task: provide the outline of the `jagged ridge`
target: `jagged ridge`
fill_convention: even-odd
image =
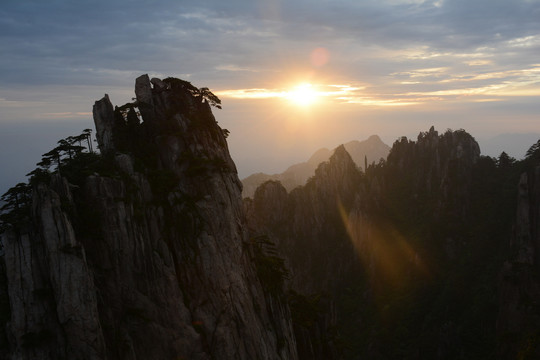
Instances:
[[[314,175],[319,164],[328,160],[335,150],[330,150],[323,148],[316,151],[307,162],[296,164],[291,166],[281,174],[267,175],[269,174],[259,173],[251,175],[242,180],[243,186],[243,197],[253,197],[258,186],[269,180],[280,181],[288,192],[297,187],[306,183],[308,179]],[[363,141],[351,141],[343,145],[355,162],[357,166],[365,170],[368,164],[377,163],[381,159],[385,160],[391,148],[384,143],[377,135],[373,135]]]
[[[320,299],[318,305],[324,309],[310,324],[303,324],[304,331],[320,334],[337,334],[337,337],[319,337],[318,352],[313,353],[299,345],[306,343],[297,335],[300,351],[307,358],[341,358],[332,350],[340,339],[346,343],[345,358],[492,358],[515,358],[522,355],[533,356],[540,350],[538,334],[532,330],[538,323],[538,307],[525,304],[538,302],[537,263],[538,234],[535,229],[538,215],[538,170],[522,177],[516,235],[511,248],[515,251],[502,272],[502,293],[498,296],[499,274],[508,250],[518,175],[527,163],[516,162],[503,153],[498,159],[480,156],[479,146],[472,136],[462,130],[439,133],[433,128],[420,134],[415,142],[403,137],[395,142],[386,161],[371,165],[363,172],[359,172],[344,149],[318,168],[307,184],[288,193],[278,181],[266,182],[257,189],[253,200],[244,199],[252,233],[267,233],[278,246],[292,271],[290,287],[311,299]]]

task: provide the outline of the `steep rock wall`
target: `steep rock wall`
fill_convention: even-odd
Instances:
[[[296,348],[288,306],[281,300],[267,293],[256,273],[241,201],[241,186],[222,131],[216,123],[204,94],[189,83],[176,79],[150,79],[145,74],[136,80],[136,102],[114,109],[107,95],[94,104],[94,117],[102,159],[98,168],[73,184],[61,172],[53,175],[50,184],[40,184],[34,189],[31,224],[28,228],[9,231],[2,235],[11,315],[8,334],[11,358],[60,359],[296,359]]]
[[[518,197],[514,231],[510,246],[510,252],[501,272],[499,282],[499,313],[497,321],[498,343],[498,356],[502,359],[531,359],[540,357],[540,213],[540,166],[535,166],[521,175],[518,188]]]

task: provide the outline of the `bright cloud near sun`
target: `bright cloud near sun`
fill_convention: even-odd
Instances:
[[[306,83],[301,83],[288,89],[264,89],[260,88],[252,89],[243,89],[216,91],[217,95],[224,98],[246,99],[271,99],[284,100],[294,105],[304,108],[326,102],[361,105],[368,107],[388,107],[416,105],[430,101],[441,100],[441,97],[425,96],[419,96],[413,93],[388,95],[383,94],[369,93],[365,86],[339,85],[326,85]]]
[[[301,106],[306,106],[314,104],[318,102],[326,101],[347,102],[349,98],[356,97],[358,92],[366,88],[362,86],[342,85],[333,85],[314,84],[305,82],[294,85],[288,88],[270,89],[259,88],[243,89],[236,89],[216,91],[216,95],[226,98],[245,99],[277,99],[286,100],[294,104]]]
[[[411,106],[423,104],[433,105],[438,102],[452,101],[458,99],[462,102],[504,101],[504,98],[516,96],[535,96],[539,95],[540,73],[540,67],[536,63],[525,68],[503,69],[497,67],[490,61],[482,61],[474,64],[483,67],[478,71],[463,62],[454,62],[452,66],[417,68],[405,71],[389,73],[386,79],[386,83],[372,84],[364,83],[360,86],[349,84],[329,84],[302,82],[278,88],[264,88],[236,89],[216,91],[217,95],[224,98],[284,100],[303,109],[325,103],[341,103],[354,104],[366,107],[384,107]],[[466,83],[468,86],[456,86],[460,83]]]

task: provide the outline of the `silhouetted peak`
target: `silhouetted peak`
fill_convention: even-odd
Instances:
[[[383,143],[383,142],[379,136],[377,135],[372,135],[365,141],[372,143]]]
[[[331,159],[334,158],[349,157],[350,159],[350,156],[345,148],[344,144],[340,145],[335,149],[334,153],[331,158]]]
[[[346,149],[344,145],[340,145],[335,149],[333,154],[329,160],[329,166],[334,167],[338,166],[341,168],[357,168],[350,154]]]
[[[358,174],[358,169],[352,158],[343,145],[339,145],[335,150],[329,161],[321,163],[315,172],[315,180],[319,183],[327,182],[328,183],[334,185],[343,183],[345,178],[353,177]]]

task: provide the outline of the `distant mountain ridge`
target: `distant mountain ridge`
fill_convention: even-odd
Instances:
[[[253,197],[258,186],[269,180],[280,181],[287,191],[289,192],[297,186],[304,185],[309,178],[314,175],[315,171],[319,164],[329,160],[336,149],[330,150],[326,148],[321,148],[312,155],[307,162],[300,163],[292,165],[282,173],[270,175],[263,173],[258,173],[250,175],[242,180],[243,188],[242,197]],[[365,166],[365,160],[369,164],[378,162],[381,158],[386,159],[391,148],[382,141],[378,135],[372,135],[367,139],[362,141],[354,140],[343,145],[357,166],[363,169]]]

